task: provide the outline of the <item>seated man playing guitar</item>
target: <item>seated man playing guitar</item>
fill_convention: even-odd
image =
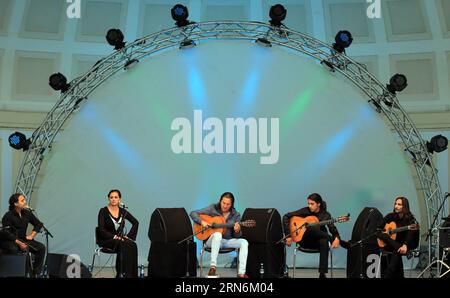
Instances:
[[[229,192],[226,192],[222,194],[218,203],[196,211],[191,211],[190,216],[195,223],[202,226],[203,230],[213,232],[206,241],[205,245],[211,248],[211,261],[208,276],[213,277],[217,277],[216,265],[217,267],[217,259],[220,248],[239,248],[239,260],[238,277],[243,278],[248,276],[245,274],[248,251],[248,242],[244,239],[237,239],[241,237],[240,213],[234,208],[234,202],[235,200],[233,194]],[[226,223],[223,230],[224,233],[218,232],[214,232],[212,220],[208,222],[208,218],[214,218],[218,216],[221,221]],[[196,237],[202,240],[200,237]]]
[[[315,217],[321,222],[330,220],[328,227],[331,234],[330,236],[325,226],[320,224],[312,226],[306,229],[301,240],[297,240],[302,247],[309,248],[318,248],[320,251],[319,274],[319,278],[326,278],[326,274],[328,271],[328,257],[329,247],[328,242],[330,242],[332,248],[338,248],[340,244],[340,237],[337,229],[333,223],[330,213],[327,212],[326,207],[326,203],[319,194],[314,193],[308,196],[307,201],[308,206],[293,212],[288,213],[283,216],[283,227],[285,235],[290,236],[285,239],[287,245],[290,246],[294,240],[293,237],[296,231],[292,231],[291,218],[298,217],[304,218]]]
[[[379,245],[386,250],[394,253],[389,256],[388,268],[383,273],[382,277],[387,278],[404,277],[402,255],[406,255],[410,249],[415,249],[418,245],[419,235],[415,217],[410,211],[409,203],[406,197],[397,197],[395,201],[393,212],[387,214],[384,218],[384,223],[378,228],[386,230],[377,234]],[[392,234],[388,232],[392,229],[398,230],[399,232]]]

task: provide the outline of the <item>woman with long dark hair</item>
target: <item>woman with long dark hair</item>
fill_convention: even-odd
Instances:
[[[97,244],[101,247],[106,247],[117,253],[116,264],[117,277],[134,278],[138,276],[137,246],[135,242],[138,230],[139,223],[137,219],[124,207],[121,207],[121,191],[114,189],[108,193],[109,204],[105,207],[101,208],[98,215],[98,231]],[[132,225],[130,231],[125,235],[125,220],[128,220]]]

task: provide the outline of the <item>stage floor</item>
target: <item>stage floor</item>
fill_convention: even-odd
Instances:
[[[110,267],[106,267],[102,269],[102,271],[100,267],[95,267],[93,273],[93,277],[98,278],[111,278],[115,277],[115,270]],[[303,268],[297,268],[295,272],[295,278],[318,278],[318,273],[317,269]],[[217,268],[218,275],[223,278],[232,278],[236,277],[236,268]],[[405,278],[415,278],[419,275],[421,271],[416,269],[410,270],[405,268]],[[346,278],[346,270],[341,268],[333,270],[333,278]],[[210,268],[205,268],[203,273],[205,276]],[[292,277],[292,270],[290,267],[289,272],[289,277]],[[328,272],[327,277],[329,278],[332,276]],[[200,275],[200,269],[198,269],[197,274]],[[145,274],[147,274],[147,268],[145,268]]]

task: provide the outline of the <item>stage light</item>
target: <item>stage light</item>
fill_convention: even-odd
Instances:
[[[431,153],[437,152],[438,153],[443,151],[447,149],[448,145],[448,140],[445,136],[439,135],[435,136],[429,141],[431,142],[427,142],[426,145],[428,152]]]
[[[132,67],[138,63],[140,61],[136,59],[130,59],[132,60],[128,60],[125,65],[124,68],[126,70]]]
[[[32,142],[28,139],[27,139],[25,135],[19,132],[16,132],[12,134],[8,137],[9,145],[13,148],[17,150],[21,150],[25,151],[28,150],[31,143]]]
[[[55,73],[49,77],[49,85],[56,91],[60,91],[63,93],[67,91],[71,85],[67,84],[67,80],[65,76],[60,73]]]
[[[348,48],[350,46],[353,40],[352,36],[350,32],[346,30],[344,30],[338,32],[335,38],[335,42],[333,45],[333,49],[340,53],[343,53],[347,47]]]
[[[388,91],[394,94],[403,90],[408,86],[406,76],[402,74],[395,74],[395,75],[391,77],[390,82],[386,87],[387,87]]]
[[[326,69],[331,72],[335,72],[335,68],[333,64],[330,62],[326,60],[323,60],[320,62],[322,66]]]
[[[192,48],[196,46],[196,44],[193,40],[187,39],[189,40],[185,40],[180,43],[180,47],[178,48],[182,49],[185,49]]]
[[[256,43],[264,47],[271,47],[272,45],[270,41],[269,41],[265,38],[258,38],[256,41]]]
[[[189,25],[190,23],[188,19],[189,15],[187,7],[181,4],[176,4],[171,10],[171,14],[173,19],[176,21],[176,25],[179,27],[183,27]]]
[[[115,50],[119,50],[125,47],[124,36],[121,30],[119,29],[111,29],[107,31],[106,39],[107,41],[110,45],[115,47]]]
[[[287,12],[283,5],[279,4],[276,4],[270,8],[269,15],[269,17],[272,19],[269,21],[271,25],[278,27],[279,27],[283,24],[281,22],[286,18]]]

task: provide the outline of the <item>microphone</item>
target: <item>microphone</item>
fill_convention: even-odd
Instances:
[[[445,198],[449,196],[450,196],[450,193],[448,192],[446,192],[444,196]]]
[[[32,212],[36,211],[35,210],[29,206],[28,205],[23,208],[26,209]]]
[[[128,206],[123,203],[120,203],[120,206],[125,209],[128,209]]]

